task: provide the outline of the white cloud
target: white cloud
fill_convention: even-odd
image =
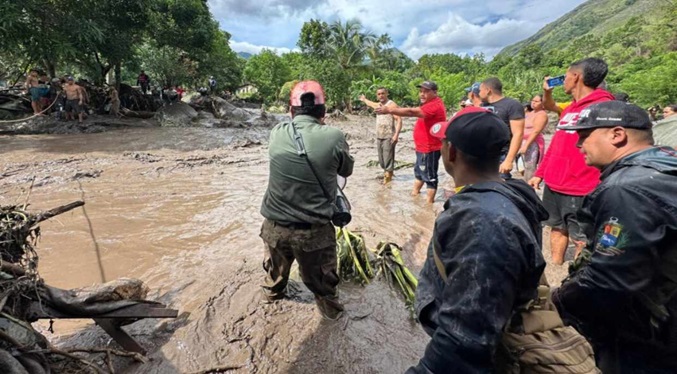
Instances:
[[[252,54],[256,54],[260,53],[264,49],[268,49],[272,50],[279,55],[293,51],[291,49],[284,47],[273,47],[269,46],[257,45],[247,42],[239,42],[231,39],[230,44],[231,49],[236,52],[244,52]]]
[[[210,9],[224,30],[228,31],[237,42],[233,42],[233,50],[254,53],[266,46],[278,46],[279,51],[294,49],[303,23],[313,18],[330,23],[338,19],[345,21],[354,18],[360,20],[366,29],[376,34],[388,33],[394,41],[394,45],[414,59],[426,53],[483,53],[488,56],[493,56],[504,47],[530,36],[547,23],[560,17],[586,0],[560,0],[544,3],[539,0],[437,0],[422,2],[407,0],[320,0],[316,1],[298,0],[260,0],[255,3],[237,0],[209,0]]]
[[[455,53],[459,54],[484,52],[486,56],[492,56],[505,46],[514,43],[531,35],[536,31],[533,25],[525,21],[510,19],[501,19],[493,23],[477,24],[470,23],[460,16],[454,13],[449,13],[447,20],[436,29],[430,32],[422,34],[414,27],[399,48],[410,57],[417,59],[424,54],[443,53]]]

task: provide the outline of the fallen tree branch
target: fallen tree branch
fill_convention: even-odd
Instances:
[[[85,205],[84,201],[76,201],[47,211],[37,215],[33,224],[36,224],[53,217],[69,211],[73,209]]]
[[[236,370],[244,367],[244,365],[224,365],[226,366],[221,366],[203,370],[201,370],[197,372],[191,373],[194,374],[206,374],[219,373],[232,370]]]
[[[63,351],[53,347],[43,350],[31,351],[27,353],[43,353],[60,355],[74,360],[79,362],[93,369],[97,373],[102,374],[106,374],[105,371],[95,364],[89,361],[75,355],[66,351]]]
[[[76,349],[69,349],[65,352],[74,353],[90,353],[95,354],[99,353],[110,354],[122,357],[128,357],[132,358],[136,361],[144,364],[150,362],[147,358],[140,354],[135,352],[123,351],[114,349],[106,348],[94,348],[90,349],[82,348]]]
[[[0,264],[0,270],[2,271],[18,277],[26,275],[25,274],[25,269],[22,267],[18,265],[4,261]]]

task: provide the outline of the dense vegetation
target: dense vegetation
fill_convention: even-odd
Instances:
[[[610,64],[609,87],[613,92],[627,92],[634,102],[644,106],[677,102],[677,25],[677,6],[672,0],[591,0],[544,28],[532,37],[506,49],[488,62],[484,55],[460,56],[452,54],[425,55],[415,62],[393,47],[389,35],[375,35],[356,20],[328,23],[317,20],[307,21],[301,30],[297,44],[299,51],[280,55],[267,49],[244,60],[228,48],[229,35],[219,29],[208,9],[206,0],[124,0],[114,1],[78,0],[22,1],[0,0],[0,78],[18,76],[30,66],[40,65],[52,74],[80,74],[101,83],[111,68],[119,80],[133,83],[140,69],[145,69],[152,79],[163,84],[203,85],[208,75],[215,75],[222,88],[231,90],[244,83],[255,84],[260,91],[252,99],[271,104],[284,103],[294,82],[303,79],[317,79],[324,85],[331,107],[351,110],[362,92],[372,97],[377,87],[384,86],[390,90],[392,98],[405,106],[418,103],[415,85],[426,79],[435,80],[447,105],[454,108],[464,96],[464,88],[489,76],[497,76],[503,80],[506,94],[523,101],[540,91],[543,76],[563,74],[570,63],[583,57],[594,56],[603,58]],[[555,90],[558,100],[567,100],[562,90]]]
[[[610,64],[610,73],[607,80],[610,91],[628,93],[632,101],[644,106],[677,103],[677,28],[674,21],[677,17],[677,6],[668,0],[590,0],[538,32],[535,36],[506,49],[488,62],[484,55],[462,56],[451,54],[423,55],[416,63],[391,46],[389,35],[376,36],[370,33],[357,21],[326,23],[314,20],[304,23],[297,45],[301,51],[278,56],[271,51],[265,51],[248,59],[244,76],[247,81],[261,87],[261,99],[267,102],[284,101],[294,80],[303,79],[317,79],[323,83],[333,106],[345,108],[358,104],[357,99],[362,92],[373,98],[376,87],[383,86],[389,88],[393,99],[406,105],[414,105],[418,101],[415,85],[427,78],[436,81],[440,88],[440,94],[448,106],[455,107],[464,96],[464,88],[489,76],[497,76],[503,81],[506,94],[525,102],[540,90],[544,76],[563,74],[570,63],[585,57],[601,57]],[[557,100],[569,100],[559,88],[555,93]]]
[[[14,82],[31,67],[40,67],[53,77],[69,74],[87,78],[99,84],[104,82],[108,73],[113,72],[117,81],[135,82],[140,70],[144,68],[155,82],[163,85],[184,84],[206,85],[206,79],[213,74],[226,89],[240,85],[243,63],[229,47],[230,35],[220,30],[209,10],[206,0],[120,0],[112,1],[90,0],[0,0],[0,78]]]

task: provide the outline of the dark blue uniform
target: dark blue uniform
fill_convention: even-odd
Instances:
[[[432,339],[418,365],[409,369],[406,373],[479,373],[492,371],[494,354],[503,329],[514,308],[533,298],[545,265],[541,250],[541,221],[547,218],[547,214],[533,190],[521,180],[511,180],[507,182],[485,182],[468,186],[447,201],[445,209],[436,220],[434,234],[428,249],[428,256],[420,275],[416,296],[416,312],[423,327]],[[436,267],[433,253],[435,247],[447,276],[446,282]]]
[[[677,291],[677,157],[673,149],[652,147],[625,157],[606,167],[601,174],[602,183],[585,199],[578,218],[588,239],[587,257],[582,264],[553,295],[553,300],[564,320],[575,327],[592,343],[600,369],[605,373],[677,373],[677,297],[673,297]]]

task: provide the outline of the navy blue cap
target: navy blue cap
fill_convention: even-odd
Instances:
[[[465,88],[465,92],[467,93],[472,92],[476,95],[479,95],[480,88],[480,84],[481,83],[477,82],[472,85],[472,86]]]

